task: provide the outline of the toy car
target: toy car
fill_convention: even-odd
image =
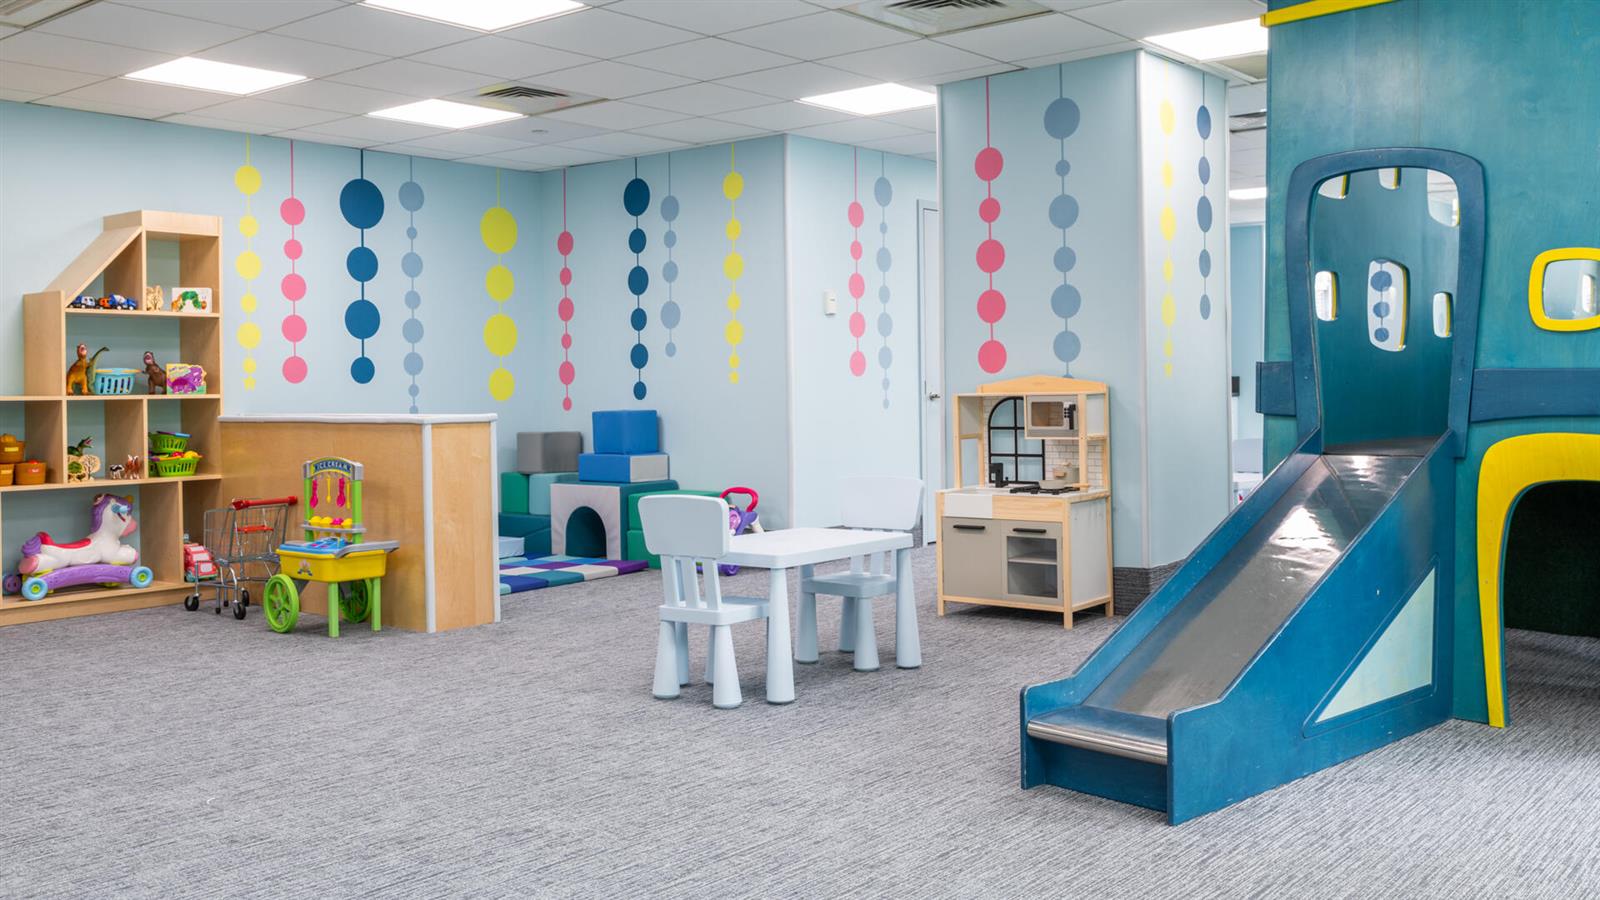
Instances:
[[[186,581],[194,582],[210,580],[216,578],[218,574],[218,569],[210,551],[204,545],[192,543],[184,544],[184,572]]]

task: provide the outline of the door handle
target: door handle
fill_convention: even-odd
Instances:
[[[956,530],[969,531],[977,531],[981,532],[986,530],[986,526],[965,524],[956,524],[952,527]]]
[[[1041,528],[1030,528],[1018,527],[1013,529],[1014,533],[1025,534],[1046,534],[1048,530]]]
[[[926,398],[930,401],[936,401],[942,398],[942,394],[938,393],[929,393]]]

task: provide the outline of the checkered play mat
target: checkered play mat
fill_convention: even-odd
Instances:
[[[559,585],[600,579],[645,570],[648,564],[643,561],[584,558],[561,555],[543,557],[504,559],[500,561],[500,591],[502,595],[540,589]]]

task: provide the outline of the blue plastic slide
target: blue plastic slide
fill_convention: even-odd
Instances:
[[[1427,728],[1449,717],[1454,461],[1443,439],[1402,440],[1314,452],[1322,437],[1315,433],[1211,534],[1163,587],[1145,601],[1072,678],[1024,688],[1021,701],[1022,785],[1051,784],[1164,811],[1177,824]]]

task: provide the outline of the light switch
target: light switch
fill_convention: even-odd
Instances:
[[[824,293],[824,314],[828,316],[832,316],[837,314],[838,308],[836,293],[832,290],[826,290]]]

